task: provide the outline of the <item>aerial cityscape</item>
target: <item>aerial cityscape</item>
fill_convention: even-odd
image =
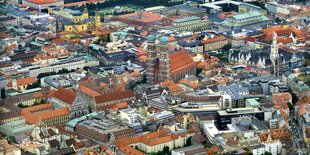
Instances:
[[[310,155],[310,0],[0,0],[0,155]]]

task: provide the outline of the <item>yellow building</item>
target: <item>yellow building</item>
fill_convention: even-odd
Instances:
[[[118,149],[117,155],[118,154],[132,154],[141,155],[146,153],[149,154],[156,152],[162,151],[165,147],[169,147],[169,149],[184,147],[186,143],[186,140],[190,137],[194,135],[192,133],[186,132],[171,133],[168,128],[164,129],[161,129],[157,131],[142,135],[133,137],[124,137],[117,139],[114,143],[114,144]]]
[[[204,39],[201,41],[203,45],[203,51],[207,51],[216,50],[223,48],[224,46],[228,44],[228,41],[226,37],[222,36],[215,36],[217,37],[206,39]]]
[[[63,17],[69,19],[69,21],[67,21],[63,22],[63,27],[64,31],[71,32],[79,32],[88,30],[100,27],[100,15],[97,11],[95,15],[96,16],[90,17],[87,9],[83,9],[85,10],[82,12],[78,10],[74,10],[65,8],[66,9],[61,9],[57,7],[50,7],[48,10],[49,14],[54,15],[59,17]]]
[[[239,5],[238,8],[238,13],[245,13],[253,11],[258,11],[262,13],[263,15],[267,15],[267,10],[261,8],[257,6],[247,3],[243,3]]]
[[[22,109],[21,113],[24,118],[28,124],[35,124],[39,126],[51,126],[56,124],[61,125],[63,125],[69,121],[69,108],[67,107],[60,108],[54,109],[53,104],[51,103],[47,104],[42,104],[25,108]]]

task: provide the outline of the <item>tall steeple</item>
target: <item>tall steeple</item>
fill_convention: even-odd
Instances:
[[[157,56],[155,42],[156,39],[154,35],[148,35],[147,38],[147,82],[151,84],[154,84],[156,80],[155,77],[155,69]]]
[[[159,80],[162,81],[170,80],[171,79],[170,74],[170,59],[169,54],[170,56],[168,49],[168,37],[166,36],[162,36],[160,39],[159,50],[160,50],[159,67]]]
[[[55,28],[56,38],[60,38],[59,33],[59,20],[57,15],[56,17],[56,23]]]
[[[101,19],[99,11],[96,11],[95,14],[95,27],[97,31],[97,27],[98,29],[101,25]]]
[[[273,67],[273,74],[276,76],[278,76],[279,55],[278,51],[277,36],[276,32],[274,32],[273,37],[273,41],[271,47],[270,60],[272,61]]]

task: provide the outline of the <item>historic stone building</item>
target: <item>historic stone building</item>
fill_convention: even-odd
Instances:
[[[236,62],[249,65],[250,66],[257,68],[266,69],[276,76],[281,76],[285,71],[289,71],[295,68],[301,67],[303,65],[304,61],[305,60],[302,52],[290,52],[290,51],[279,48],[278,40],[279,38],[276,32],[274,33],[273,34],[273,40],[270,49],[263,49],[259,51],[255,50],[245,51],[232,51],[232,52],[229,57],[231,62]]]
[[[273,37],[273,41],[271,47],[270,59],[272,63],[273,69],[273,74],[277,76],[279,72],[279,56],[278,49],[277,40],[277,36],[276,32],[274,32]]]
[[[169,51],[168,48],[168,42],[169,40],[167,36],[161,36],[157,45],[157,43],[155,44],[156,39],[154,35],[150,35],[147,37],[148,45],[148,49],[147,72],[147,78],[149,83],[157,83],[169,80],[174,80],[172,81],[176,82],[185,77],[188,75],[195,75],[196,73],[196,64],[193,60],[192,58],[186,50],[173,51]]]

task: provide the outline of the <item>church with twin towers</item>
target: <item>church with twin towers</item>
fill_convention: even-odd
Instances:
[[[197,64],[194,62],[192,57],[187,50],[183,49],[178,50],[174,49],[168,48],[169,44],[169,38],[166,36],[162,36],[157,39],[155,35],[151,34],[147,36],[147,80],[149,84],[155,84],[166,81],[171,80],[177,82],[182,79],[188,76],[192,75],[196,75],[196,70]]]

